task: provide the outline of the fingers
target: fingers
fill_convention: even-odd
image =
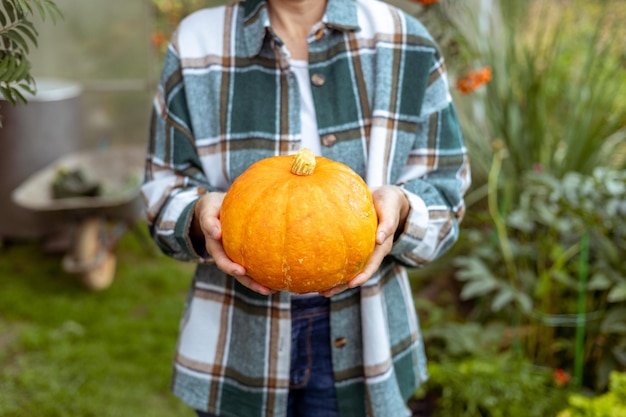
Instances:
[[[236,280],[243,285],[251,290],[261,294],[267,296],[276,292],[276,291],[262,285],[252,279],[248,276],[241,276],[233,275]]]
[[[348,288],[354,288],[364,284],[376,273],[386,255],[391,251],[395,237],[400,225],[404,225],[409,208],[406,197],[399,187],[392,186],[383,186],[373,190],[372,195],[379,222],[376,233],[375,243],[376,243],[374,250],[364,270],[347,283]]]
[[[356,276],[348,282],[348,288],[354,288],[363,285],[376,273],[386,255],[389,253],[393,244],[393,235],[389,235],[379,244],[377,243],[369,260],[364,269]]]
[[[375,241],[376,245],[370,258],[364,269],[356,276],[346,284],[342,284],[320,293],[323,297],[331,297],[349,288],[354,288],[365,284],[377,271],[386,255],[390,252],[393,245],[395,235],[399,229],[399,225],[404,225],[409,209],[408,200],[400,188],[392,186],[384,186],[372,190],[372,195],[379,222],[376,232]],[[200,228],[205,237],[206,248],[220,270],[234,277],[243,285],[252,290],[265,295],[273,294],[273,290],[260,284],[247,275],[244,267],[234,262],[226,255],[221,240],[222,236],[221,225],[219,215],[225,193],[209,193],[200,199],[196,205],[195,214],[199,219]]]
[[[251,290],[264,295],[269,295],[275,293],[275,291],[255,281],[250,277],[246,275],[246,269],[241,265],[234,262],[228,257],[223,248],[221,241],[210,237],[207,237],[207,249],[212,256],[218,268],[222,271],[232,276],[243,285]]]
[[[341,284],[337,286],[325,291],[323,291],[319,293],[321,296],[329,298],[339,293],[344,291],[349,288],[347,284]]]
[[[382,245],[390,236],[393,237],[397,228],[399,217],[398,215],[394,215],[393,211],[389,209],[390,202],[384,199],[380,199],[375,205],[378,216],[379,222],[376,232],[376,245]]]
[[[375,209],[377,213],[379,221],[376,238],[376,243],[380,245],[390,237],[394,237],[400,225],[404,225],[408,214],[409,208],[408,201],[404,193],[399,187],[393,186],[383,186],[373,190],[372,193]]]
[[[227,255],[224,250],[221,238],[222,238],[221,221],[218,219],[225,193],[212,192],[205,195],[197,202],[194,215],[198,218],[199,226],[205,239],[205,244],[207,251],[214,261],[217,267],[222,271],[232,276],[244,286],[254,291],[264,295],[272,294],[274,291],[269,288],[262,285],[255,281],[250,277],[246,275],[246,269],[242,266],[232,261]]]
[[[221,226],[219,215],[225,194],[216,192],[212,192],[203,196],[196,205],[195,210],[195,216],[197,216],[200,228],[205,238],[205,245],[208,253],[212,257],[219,269],[231,275],[236,275],[243,276],[246,272],[244,267],[233,262],[229,259],[224,250],[221,239],[222,235]]]
[[[211,192],[204,195],[197,203],[195,209],[195,215],[198,217],[200,226],[206,239],[211,238],[215,240],[221,239],[221,224],[219,220],[219,215],[222,203],[226,193],[215,192]]]
[[[237,276],[246,276],[246,271],[244,267],[232,261],[227,255],[224,250],[221,239],[215,239],[207,235],[206,242],[206,247],[208,252],[212,257],[219,269],[230,275]]]
[[[368,262],[362,271],[346,284],[341,284],[319,294],[325,297],[331,297],[348,289],[359,287],[366,283],[377,271],[386,255],[389,253],[393,245],[393,233],[387,233],[379,227],[377,231],[376,245]]]

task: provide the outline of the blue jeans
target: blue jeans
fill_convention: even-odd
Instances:
[[[288,417],[337,417],[338,413],[332,364],[330,334],[330,321],[329,317],[330,303],[327,298],[317,296],[310,298],[297,298],[292,301],[292,338],[289,403],[288,408]]]
[[[332,365],[330,335],[329,302],[327,298],[315,296],[310,298],[297,298],[292,301],[292,335],[290,385],[290,390],[288,402],[288,417],[338,417],[338,412]],[[197,411],[198,417],[216,417],[213,415]]]

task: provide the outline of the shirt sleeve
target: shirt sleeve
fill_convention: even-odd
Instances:
[[[164,253],[177,259],[186,261],[205,262],[211,261],[205,248],[195,248],[189,236],[189,232],[194,206],[202,193],[213,190],[203,172],[195,143],[188,104],[185,92],[184,79],[181,65],[174,42],[169,46],[164,62],[161,78],[154,99],[148,141],[148,147],[144,181],[141,189],[146,207],[147,220],[153,239]]]
[[[410,211],[403,231],[395,243],[390,254],[409,266],[422,266],[437,258],[450,248],[458,239],[460,223],[465,213],[464,195],[471,183],[470,166],[458,118],[451,98],[443,59],[437,54],[433,54],[433,63],[430,69],[429,83],[426,89],[422,107],[417,125],[417,136],[406,165],[398,182],[405,193],[410,204]]]

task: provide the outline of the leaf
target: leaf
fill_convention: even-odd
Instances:
[[[37,37],[38,33],[32,23],[27,21],[23,21],[20,25],[15,28],[20,31],[28,37],[30,41],[33,45],[37,46]]]
[[[36,90],[35,86],[34,81],[31,76],[27,78],[29,79],[25,82],[19,83],[18,88],[27,93],[34,96],[36,94]]]
[[[12,79],[12,75],[15,71],[18,65],[18,58],[14,55],[8,55],[3,58],[2,63],[0,70],[0,80],[4,81],[8,81]]]
[[[498,285],[496,281],[487,278],[482,280],[475,280],[468,283],[464,285],[460,294],[461,298],[465,300],[478,297],[487,294],[495,289]]]
[[[0,80],[4,79],[4,74],[8,71],[10,63],[10,62],[13,58],[14,57],[7,55],[3,55],[5,56],[0,56]]]
[[[536,214],[538,217],[539,221],[546,225],[550,226],[556,222],[558,218],[557,219],[556,214],[547,206],[542,204],[535,206]]]
[[[6,14],[8,18],[9,22],[13,22],[17,20],[17,18],[16,11],[12,2],[3,1],[2,3],[4,7],[7,14]]]
[[[32,9],[29,2],[26,0],[17,0],[17,4],[18,8],[20,8],[23,13],[27,13],[32,14]]]
[[[476,280],[481,280],[487,277],[492,280],[496,279],[490,269],[482,259],[475,257],[459,257],[453,262],[459,269],[454,276],[459,280],[463,281]]]
[[[56,4],[56,3],[50,0],[35,0],[35,5],[40,15],[41,19],[45,21],[46,16],[50,17],[55,24],[56,22],[56,17],[63,17],[62,13]]]
[[[12,41],[13,41],[17,48],[22,50],[27,53],[29,52],[29,48],[28,44],[22,35],[14,29],[12,29],[5,33],[4,32],[4,36]]]
[[[511,302],[515,297],[514,291],[509,287],[505,287],[497,293],[493,300],[491,305],[491,309],[496,312],[501,310],[505,306]]]
[[[16,82],[21,81],[25,79],[30,76],[29,72],[31,67],[30,63],[26,59],[22,59],[16,62],[17,65],[13,72],[9,78],[4,79],[4,81],[12,82]]]
[[[611,308],[604,318],[601,324],[600,329],[602,333],[626,334],[626,307]]]
[[[35,5],[37,9],[42,20],[45,20],[46,16],[46,11],[40,1],[35,0]]]
[[[526,233],[530,233],[534,230],[534,226],[533,222],[530,218],[529,213],[519,209],[510,213],[507,218],[507,225],[513,228],[521,231]]]
[[[8,84],[4,83],[4,85],[0,85],[0,95],[2,95],[10,104],[15,105],[17,104],[17,98],[15,97],[14,90],[9,87],[5,86]]]
[[[564,285],[569,288],[576,289],[578,288],[578,281],[571,276],[567,271],[557,269],[552,271],[552,275],[553,280]]]
[[[595,273],[592,277],[588,283],[587,287],[589,290],[596,291],[608,290],[612,286],[612,282],[605,274],[601,273]]]
[[[531,298],[527,294],[520,292],[516,293],[515,297],[518,304],[524,313],[527,314],[531,313],[532,311],[533,306],[533,302]]]
[[[620,283],[614,287],[610,290],[607,296],[607,301],[613,303],[624,301],[626,300],[626,283]]]
[[[27,103],[27,99],[24,96],[20,91],[19,89],[13,88],[13,92],[16,102],[19,102],[25,104]]]

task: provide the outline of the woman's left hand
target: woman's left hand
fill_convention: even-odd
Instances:
[[[403,229],[407,217],[410,209],[409,203],[403,191],[398,186],[382,186],[372,190],[372,196],[379,223],[376,232],[376,242],[374,250],[367,264],[361,272],[346,284],[342,284],[320,293],[321,296],[330,297],[339,293],[349,288],[354,288],[362,285],[370,279],[378,269],[386,255],[390,252],[394,242],[396,232]]]

